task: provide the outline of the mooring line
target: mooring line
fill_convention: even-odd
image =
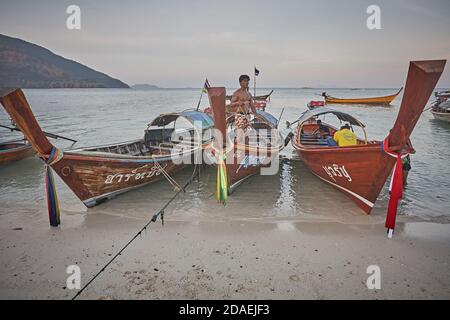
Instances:
[[[158,217],[161,216],[161,221],[164,226],[164,211],[170,204],[183,190],[184,193],[186,189],[194,180],[197,169],[198,164],[196,164],[193,172],[191,176],[182,188],[179,189],[158,212],[154,214],[150,220],[125,244],[119,252],[114,255],[87,283],[79,290],[71,300],[75,300],[101,273],[105,271],[108,266],[130,245],[136,238],[142,234],[152,222],[156,222]]]

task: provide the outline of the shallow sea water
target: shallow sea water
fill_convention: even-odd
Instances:
[[[205,220],[248,220],[264,222],[275,221],[326,221],[331,220],[358,223],[370,223],[384,221],[388,198],[387,185],[382,191],[371,216],[367,216],[351,201],[344,195],[313,176],[295,155],[290,145],[282,151],[279,174],[271,176],[255,176],[243,183],[230,197],[226,207],[219,205],[214,198],[215,182],[214,168],[202,168],[199,182],[195,182],[166,211],[165,219],[198,221]],[[78,140],[77,147],[131,140],[141,137],[148,123],[160,113],[183,110],[196,107],[200,90],[190,89],[166,89],[147,91],[127,89],[47,89],[43,90],[24,90],[27,98],[39,122],[45,131],[61,134]],[[450,222],[450,125],[433,119],[429,111],[422,115],[412,136],[412,142],[418,153],[411,156],[413,168],[409,176],[409,183],[399,209],[400,216],[439,222]],[[33,157],[0,168],[0,216],[15,214],[22,218],[47,215],[44,182],[44,169],[40,160]],[[124,216],[140,219],[147,219],[173,195],[174,189],[166,180],[134,190],[89,210],[74,196],[58,177],[57,186],[64,222],[64,214],[83,215],[88,222],[90,215],[101,214]],[[278,118],[284,107],[280,128],[286,133],[285,120],[294,121],[306,108],[306,103],[311,100],[319,100],[320,89],[276,89],[267,110]],[[353,115],[364,123],[370,139],[383,139],[395,121],[401,99],[400,95],[390,107],[344,106],[340,105],[335,107]],[[396,89],[329,89],[329,93],[334,96],[350,97],[355,96],[374,96],[391,94]],[[173,177],[181,184],[189,178],[193,168],[188,168]],[[0,128],[0,141],[10,140],[21,136]],[[9,124],[6,111],[0,109],[0,124]],[[59,148],[70,148],[70,143],[60,140],[53,141]],[[203,96],[202,109],[208,105],[207,98]],[[261,89],[259,93],[263,94],[266,90]]]

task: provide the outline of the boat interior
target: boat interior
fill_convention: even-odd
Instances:
[[[182,153],[191,152],[199,147],[194,137],[197,132],[194,128],[193,124],[188,121],[181,121],[181,125],[177,120],[180,116],[175,114],[169,114],[167,115],[162,115],[150,123],[144,133],[144,138],[136,140],[119,143],[73,150],[71,152],[78,152],[102,155],[108,154],[141,157],[145,157],[169,155],[175,150],[179,151]],[[203,128],[202,144],[212,139],[212,133],[208,135],[206,132],[210,127]]]
[[[277,128],[278,120],[268,113],[260,110],[258,110],[256,115],[251,115],[250,120],[250,129],[247,129],[245,133],[246,135],[246,144],[255,144],[261,147],[263,146],[269,148],[282,144],[282,140],[277,130],[275,135],[273,130]],[[237,139],[236,134],[236,130],[235,121],[236,119],[235,114],[227,116],[227,127],[228,135],[230,139]],[[261,146],[260,142],[263,140],[264,142]]]
[[[173,127],[165,129],[155,129],[145,130],[145,134],[143,139],[115,144],[94,147],[77,150],[70,150],[73,152],[83,152],[122,155],[141,157],[147,157],[157,155],[170,155],[176,147],[192,150],[197,147],[189,140],[178,139],[176,140],[172,139],[172,135],[174,131]],[[194,130],[191,130],[193,136]],[[188,131],[184,130],[184,134]]]
[[[294,139],[295,145],[300,145],[306,148],[332,148],[330,147],[346,148],[347,146],[338,147],[333,138],[334,135],[344,123],[350,126],[350,130],[356,134],[356,146],[378,144],[381,142],[375,140],[369,141],[367,137],[367,133],[365,129],[365,125],[351,115],[342,112],[328,107],[322,107],[305,111],[297,121],[299,123],[296,130]],[[358,127],[362,133],[364,138],[360,138],[355,130]]]
[[[319,129],[319,125],[315,121],[308,123],[301,125],[300,144],[305,147],[308,148],[326,147],[324,148],[333,147],[337,147],[333,145],[330,145],[328,139],[333,137],[334,133],[338,130],[335,127],[329,124],[322,122],[322,125],[328,128],[330,133],[328,134],[324,133]],[[357,140],[357,145],[363,145],[377,143],[379,142],[374,141],[367,141],[358,137]],[[351,126],[351,130],[353,130],[353,126]]]
[[[450,100],[447,100],[433,107],[432,109],[434,112],[445,113],[450,113]]]

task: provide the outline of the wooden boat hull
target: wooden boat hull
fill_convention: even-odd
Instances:
[[[201,152],[205,144],[211,143],[211,139],[199,142],[192,142],[184,140],[186,136],[181,133],[188,133],[191,138],[196,130],[207,130],[213,126],[212,119],[200,112],[186,110],[180,113],[171,113],[161,115],[151,122],[145,133],[144,138],[127,142],[73,150],[63,152],[54,147],[48,140],[37,122],[23,93],[20,89],[5,89],[0,90],[0,101],[42,160],[49,162],[50,166],[85,205],[91,207],[128,190],[166,178],[174,183],[171,174],[183,169]],[[175,132],[175,128],[165,128],[170,124],[174,123],[179,117],[183,117],[193,125],[192,129]],[[179,138],[172,139],[172,133],[180,134]],[[49,161],[50,156],[57,155]]]
[[[325,103],[328,104],[356,104],[379,105],[390,105],[391,102],[399,95],[403,88],[402,88],[395,94],[387,96],[380,97],[362,98],[353,98],[347,99],[337,98],[329,96],[325,96]]]
[[[34,151],[31,145],[27,143],[19,142],[8,142],[4,143],[0,143],[0,165],[3,165],[7,164],[24,159],[33,155],[34,155]]]
[[[267,151],[264,155],[258,153],[256,148],[249,148],[247,146],[242,148],[233,148],[226,153],[226,164],[227,172],[228,192],[230,194],[243,182],[249,178],[260,173],[262,168],[270,166],[270,165],[273,160],[272,155],[278,156],[279,151],[282,149],[282,146],[272,150]],[[216,158],[217,150],[211,145],[205,149],[205,154],[208,158],[210,163],[214,163],[216,165],[217,160]]]
[[[205,150],[210,162],[217,165],[218,159],[218,153],[224,153],[227,177],[227,186],[228,194],[230,194],[246,179],[256,174],[260,173],[262,167],[270,167],[274,158],[278,159],[279,151],[284,148],[283,139],[278,130],[278,120],[265,111],[259,110],[254,114],[254,118],[249,124],[245,132],[240,129],[236,131],[235,122],[236,120],[235,115],[230,115],[229,110],[226,105],[225,92],[225,88],[221,87],[209,87],[208,93],[217,136],[215,137],[216,143],[211,145]],[[223,143],[219,145],[216,144],[222,140]]]
[[[368,141],[364,125],[352,116],[326,107],[307,111],[298,120],[299,124],[292,143],[299,156],[310,170],[314,174],[337,189],[343,192],[367,213],[370,213],[379,194],[392,171],[398,157],[410,153],[412,148],[409,142],[409,138],[433,91],[444,69],[446,60],[437,60],[433,61],[414,61],[410,63],[404,94],[397,118],[385,142],[377,141]],[[320,137],[316,139],[310,136],[319,129],[318,125],[310,122],[325,114],[334,114],[338,119],[358,126],[363,129],[365,136],[364,140],[359,138],[356,145],[343,147],[331,146]]]
[[[64,153],[63,159],[51,166],[60,177],[83,203],[88,207],[92,207],[100,203],[117,195],[135,188],[158,181],[165,178],[161,168],[170,174],[177,172],[186,167],[186,165],[175,164],[170,158],[166,159],[158,159],[158,161],[151,159],[147,160],[119,159],[92,157],[81,155]]]
[[[450,112],[438,112],[431,110],[431,112],[436,120],[438,120],[450,123]]]
[[[231,193],[243,182],[247,179],[255,175],[260,173],[261,169],[270,157],[270,155],[262,156],[248,150],[236,150],[227,153],[227,159],[231,158],[234,160],[230,163],[227,163],[227,173],[229,188],[229,193]]]
[[[299,156],[312,173],[348,196],[366,213],[370,213],[379,194],[395,163],[395,159],[383,152],[380,142],[366,146],[362,145],[353,147],[330,147],[325,150],[316,150],[298,147],[294,145]]]

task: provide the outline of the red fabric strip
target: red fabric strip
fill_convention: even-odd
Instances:
[[[403,197],[403,187],[402,158],[400,153],[394,152],[389,149],[389,136],[383,141],[384,151],[393,154],[396,158],[396,162],[393,174],[391,179],[392,179],[388,209],[385,225],[386,228],[391,229],[395,229],[396,219],[398,204],[399,200]]]

